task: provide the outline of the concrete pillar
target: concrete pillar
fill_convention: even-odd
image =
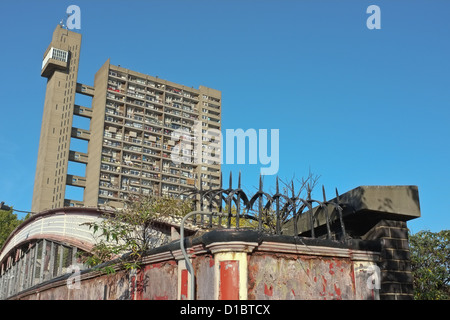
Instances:
[[[210,250],[214,257],[214,272],[215,276],[214,291],[214,295],[213,299],[218,300],[228,300],[232,299],[241,300],[247,300],[248,296],[248,253],[251,253],[258,244],[253,242],[235,241],[233,242],[216,242],[210,244],[206,247]]]
[[[176,250],[172,252],[172,253],[177,262],[178,269],[177,272],[177,277],[178,281],[177,288],[177,300],[196,300],[197,296],[197,292],[195,292],[195,297],[191,297],[192,287],[190,286],[195,285],[193,279],[194,277],[188,272],[185,260],[181,250]],[[197,245],[186,249],[188,257],[190,262],[193,263],[193,259],[190,257],[194,254],[197,255],[202,254],[207,252],[202,245]]]
[[[190,300],[192,299],[191,295],[192,277],[189,273],[186,266],[185,260],[179,260],[178,263],[178,282],[177,299],[180,300]]]

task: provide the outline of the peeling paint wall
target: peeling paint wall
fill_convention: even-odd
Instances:
[[[218,242],[205,245],[197,245],[196,249],[192,249],[191,258],[195,273],[196,299],[201,300],[224,299],[234,298],[255,300],[277,299],[281,300],[310,299],[336,300],[347,299],[379,299],[376,291],[368,285],[372,276],[371,269],[375,266],[378,253],[341,248],[321,246],[308,246],[273,242],[251,243],[242,241],[236,242]],[[187,297],[187,277],[184,261],[177,250],[171,250],[147,256],[143,267],[137,272],[122,270],[110,275],[102,274],[97,271],[89,271],[81,273],[78,289],[70,289],[66,282],[71,276],[48,282],[21,293],[13,299],[42,300],[157,300],[175,300]]]
[[[307,256],[288,254],[279,255],[261,254],[252,254],[249,260],[249,299],[280,299],[284,300],[307,299],[355,299],[355,288],[354,284],[352,263],[349,259],[335,258],[312,258]]]
[[[176,300],[177,298],[178,270],[176,261],[171,261],[152,264],[146,266],[140,270],[137,276],[138,279],[136,289],[137,300]]]
[[[214,268],[215,264],[214,256],[208,254],[207,255],[196,257],[198,258],[194,260],[193,265],[195,271],[196,277],[197,288],[196,297],[199,300],[210,300],[214,295],[215,272]]]
[[[20,299],[27,300],[130,300],[129,283],[129,274],[125,271],[120,271],[110,275],[104,275],[84,280],[80,282],[79,288],[75,289],[68,289],[67,285],[67,280],[62,281],[60,285],[52,286],[31,292]]]

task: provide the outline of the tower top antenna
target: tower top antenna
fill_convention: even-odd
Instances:
[[[63,28],[67,28],[65,24],[64,25],[64,21],[62,18],[59,23],[59,25]]]

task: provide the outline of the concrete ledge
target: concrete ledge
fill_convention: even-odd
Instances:
[[[327,257],[331,257],[348,258],[352,260],[362,261],[366,261],[379,262],[379,253],[372,251],[366,251],[343,248],[336,248],[324,246],[311,246],[288,243],[264,241],[261,245],[258,246],[257,251],[263,251],[277,253],[281,253],[296,254],[318,256]]]
[[[368,210],[374,212],[385,213],[396,218],[391,220],[401,220],[405,221],[420,217],[420,208],[418,190],[417,186],[361,186],[343,194],[340,198],[341,201],[349,205],[355,212]]]
[[[343,214],[346,230],[352,234],[358,236],[363,234],[379,221],[383,219],[388,220],[406,221],[420,217],[420,206],[417,186],[361,186],[340,195],[340,202],[344,208]],[[298,231],[300,235],[307,235],[310,230],[309,214],[306,212],[298,218],[297,225]],[[326,223],[325,212],[316,206],[313,210],[315,221],[314,227],[320,229],[324,230]],[[294,228],[294,222],[291,220],[284,225],[282,230],[283,234],[292,235]],[[338,218],[338,212],[329,204],[328,209],[331,222],[337,222]],[[330,201],[335,202],[336,198]]]

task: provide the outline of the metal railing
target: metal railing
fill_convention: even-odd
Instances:
[[[282,235],[282,225],[291,220],[293,224],[293,236],[297,237],[299,233],[297,222],[300,216],[306,217],[309,222],[309,237],[316,238],[315,228],[319,226],[314,224],[316,217],[322,210],[325,217],[326,233],[326,239],[332,239],[332,224],[338,225],[341,240],[345,241],[347,237],[343,217],[343,204],[341,204],[337,190],[335,199],[331,201],[326,200],[325,190],[322,185],[322,201],[311,199],[312,188],[310,184],[306,184],[307,198],[300,197],[301,189],[296,193],[293,181],[289,187],[284,189],[284,193],[280,193],[279,180],[277,176],[275,194],[264,193],[262,177],[260,175],[258,191],[250,197],[241,189],[241,174],[239,173],[237,189],[232,187],[232,176],[230,172],[229,186],[226,190],[222,186],[222,175],[220,179],[219,189],[212,189],[211,184],[209,189],[203,189],[202,179],[200,178],[200,188],[195,188],[186,192],[188,198],[194,201],[192,211],[183,217],[180,227],[180,248],[185,260],[186,267],[193,283],[195,282],[195,272],[185,247],[185,226],[188,221],[195,225],[211,228],[221,227],[226,228],[246,229],[250,228],[258,231]],[[190,286],[190,299],[195,299],[195,285]],[[329,206],[338,213],[334,220],[329,211]],[[319,206],[313,208],[314,203]],[[252,208],[257,204],[257,209]]]
[[[197,213],[190,215],[190,223],[210,229],[219,227],[224,228],[251,229],[278,235],[282,234],[283,226],[289,222],[293,224],[293,236],[304,235],[316,239],[316,229],[320,227],[323,232],[320,236],[330,240],[338,234],[340,239],[344,241],[347,237],[343,216],[344,204],[340,202],[339,195],[336,188],[336,197],[331,200],[327,200],[324,187],[322,185],[322,200],[311,199],[312,186],[308,183],[296,191],[292,180],[289,186],[285,184],[284,191],[280,192],[280,184],[277,176],[276,181],[276,191],[272,194],[264,191],[262,177],[260,176],[258,189],[251,197],[241,187],[241,174],[239,173],[238,183],[237,187],[233,189],[232,176],[230,172],[228,189],[223,188],[221,175],[219,187],[214,190],[211,186],[204,190],[201,178],[199,188],[195,187],[179,195],[184,195],[184,199],[191,199],[193,206],[192,211]],[[306,232],[298,229],[298,222],[300,218],[308,224]],[[318,215],[324,216],[320,223],[317,219]],[[306,197],[300,194],[306,191]]]

